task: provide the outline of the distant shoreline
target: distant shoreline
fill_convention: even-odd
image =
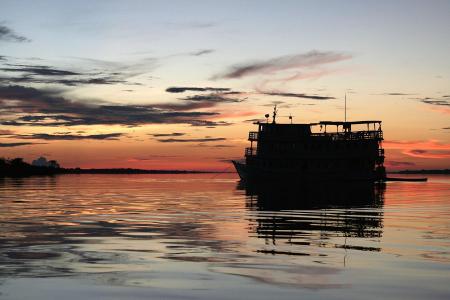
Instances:
[[[17,177],[40,176],[48,176],[57,175],[72,174],[76,175],[87,174],[142,174],[204,174],[225,173],[229,173],[231,172],[211,171],[181,170],[150,170],[138,169],[124,168],[102,169],[69,169],[61,168],[57,169],[44,167],[34,167],[29,169],[17,171],[9,172],[1,172],[0,177]]]
[[[450,173],[450,169],[437,169],[427,170],[424,169],[420,170],[410,170],[392,171],[391,171],[387,173],[396,174],[438,174],[449,175]]]
[[[197,174],[220,173],[225,173],[227,172],[215,171],[209,171],[187,170],[150,170],[144,169],[122,168],[112,168],[90,169],[81,169],[77,168],[75,169],[62,169],[61,174]]]
[[[62,174],[200,174],[223,173],[231,173],[224,171],[213,171],[191,170],[152,170],[128,168],[91,168],[87,169],[77,168],[63,168],[54,160],[47,161],[44,157],[40,157],[31,164],[24,161],[23,158],[18,158],[10,159],[0,158],[0,177],[16,177],[39,176],[46,176]]]

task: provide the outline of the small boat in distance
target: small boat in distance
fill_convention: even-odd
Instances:
[[[290,115],[291,124],[280,124],[276,122],[277,109],[275,105],[273,119],[269,124],[269,114],[266,115],[267,122],[255,122],[259,131],[249,132],[250,147],[245,149],[245,162],[232,161],[241,179],[248,181],[294,181],[298,182],[324,180],[371,181],[386,181],[386,173],[384,165],[383,132],[381,128],[381,121],[377,120],[355,121],[321,121],[317,123],[301,124],[292,124],[292,119]]]

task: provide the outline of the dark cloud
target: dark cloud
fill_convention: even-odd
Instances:
[[[202,50],[196,51],[191,53],[192,56],[199,56],[209,54],[215,52],[215,50],[211,49],[204,49]]]
[[[237,147],[234,145],[219,144],[213,145],[209,145],[204,143],[200,143],[197,145],[202,147],[219,148],[224,148]]]
[[[118,133],[98,134],[84,135],[62,134],[55,134],[35,133],[37,134],[23,135],[16,135],[15,138],[22,139],[27,139],[50,140],[83,140],[87,139],[100,140],[116,140],[124,134],[122,133]]]
[[[278,92],[277,92],[261,92],[261,94],[273,96],[288,97],[302,98],[306,99],[321,100],[326,100],[337,99],[334,97],[327,96],[309,95],[301,93]]]
[[[407,96],[416,95],[414,94],[405,93],[397,92],[390,92],[392,93],[387,93],[377,94],[379,95],[394,96]]]
[[[442,99],[424,98],[425,99],[421,99],[420,101],[427,104],[441,106],[450,106],[450,100]]]
[[[207,101],[200,101],[196,102],[192,101],[184,101],[186,102],[178,103],[162,103],[154,104],[153,107],[158,109],[174,111],[189,111],[199,109],[209,108],[213,107],[217,105],[218,104],[213,102]]]
[[[133,83],[126,81],[120,73],[103,74],[88,74],[58,69],[46,66],[24,66],[12,68],[10,67],[4,68],[0,68],[0,71],[7,72],[13,72],[22,73],[22,76],[0,76],[0,83],[10,84],[15,83],[33,83],[56,84],[70,86],[88,85],[92,84],[99,85],[122,84],[135,85],[140,85],[137,83]]]
[[[81,73],[73,72],[72,71],[56,69],[48,66],[39,66],[19,65],[11,65],[11,67],[1,68],[0,69],[1,71],[8,72],[20,72],[29,74],[33,75],[52,76],[65,76],[82,75]]]
[[[26,125],[37,126],[54,126],[95,125],[123,125],[134,126],[148,124],[168,124],[181,123],[194,125],[205,124],[201,126],[218,125],[224,125],[220,122],[212,122],[204,119],[210,117],[218,116],[218,112],[188,111],[196,107],[204,107],[203,103],[190,101],[185,105],[167,105],[163,104],[147,105],[121,105],[109,104],[95,105],[66,98],[59,89],[39,89],[14,85],[12,86],[0,86],[0,114],[16,115],[15,119],[9,119],[2,121],[2,125],[22,126]]]
[[[14,143],[0,143],[0,148],[15,147],[23,146],[28,145],[38,144],[40,143],[24,142],[16,142]]]
[[[304,68],[310,68],[341,61],[351,59],[351,55],[342,53],[329,51],[325,52],[319,51],[311,51],[306,53],[294,55],[288,55],[275,58],[264,61],[251,62],[233,66],[228,70],[221,74],[213,76],[213,79],[226,79],[241,78],[247,76],[262,74],[270,74],[286,70]]]
[[[154,137],[170,137],[181,136],[185,135],[185,133],[175,132],[173,133],[166,133],[152,134],[148,134]]]
[[[241,99],[229,97],[223,93],[213,93],[205,95],[195,95],[182,98],[179,98],[179,100],[183,100],[183,102],[171,103],[162,103],[154,104],[153,107],[155,108],[167,110],[189,111],[191,110],[209,108],[214,107],[222,103],[236,103],[244,101],[246,99]]]
[[[100,85],[123,84],[140,85],[137,83],[129,83],[124,80],[115,79],[114,77],[95,78],[85,79],[54,79],[36,78],[32,76],[27,75],[19,77],[0,77],[0,82],[8,84],[15,83],[36,83],[55,84],[59,84],[69,86],[89,85],[91,84]]]
[[[229,122],[223,121],[218,121],[200,120],[193,120],[188,123],[192,126],[199,126],[197,127],[203,126],[209,128],[214,128],[217,126],[228,126],[234,124]]]
[[[260,118],[262,119],[251,119],[245,120],[242,122],[249,123],[264,122],[266,122],[266,119]]]
[[[230,91],[230,89],[228,88],[223,88],[205,87],[170,87],[166,89],[166,92],[173,93],[183,93],[187,91],[192,91],[201,92],[205,91],[222,92]]]
[[[88,85],[92,84],[99,85],[124,84],[133,85],[142,85],[139,83],[130,83],[125,80],[110,76],[110,77],[93,78],[81,79],[64,79],[50,81],[49,79],[46,83],[49,83],[60,84],[69,86]]]
[[[448,98],[450,97],[450,95],[444,95],[441,97]]]
[[[183,139],[172,138],[164,139],[157,139],[157,141],[165,143],[182,143],[199,142],[203,143],[208,142],[225,141],[227,139],[225,138],[218,138],[207,137],[203,138],[199,138]]]
[[[443,127],[445,128],[441,128],[444,130],[450,130],[450,127]]]
[[[31,40],[14,32],[13,30],[6,26],[0,24],[0,41],[17,42],[30,42]]]
[[[122,66],[120,67],[112,63],[112,66],[102,66],[107,71],[97,72],[82,72],[58,68],[46,65],[20,64],[5,64],[0,70],[5,74],[17,73],[21,76],[13,76],[5,75],[0,77],[0,83],[12,84],[13,83],[33,83],[56,84],[70,86],[74,86],[96,84],[96,85],[115,84],[140,85],[139,83],[129,82],[128,79],[139,74],[140,66]]]
[[[235,102],[241,102],[245,100],[246,99],[231,98],[219,93],[211,93],[213,94],[203,95],[198,95],[190,96],[180,99],[184,100],[196,102],[213,102],[218,103],[223,102],[228,103]]]

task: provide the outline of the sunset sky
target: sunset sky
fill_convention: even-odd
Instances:
[[[290,114],[298,124],[323,120],[344,120],[344,96],[347,92],[349,120],[383,120],[387,169],[450,168],[450,1],[62,1],[15,1],[0,0],[0,157],[22,157],[29,162],[39,156],[58,160],[63,167],[121,167],[158,169],[232,170],[229,160],[242,158],[249,131],[256,129],[252,122],[271,112],[273,104],[279,105],[279,122],[287,122]]]

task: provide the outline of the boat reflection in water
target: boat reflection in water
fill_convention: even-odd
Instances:
[[[247,208],[255,212],[256,219],[249,222],[256,225],[250,229],[250,233],[254,233],[258,237],[266,240],[266,245],[271,244],[277,246],[275,248],[258,250],[258,252],[276,254],[299,255],[311,255],[312,246],[316,248],[340,248],[364,251],[380,251],[380,241],[383,231],[383,212],[385,183],[376,184],[365,182],[341,185],[337,184],[312,184],[297,186],[287,184],[253,185],[240,183],[237,189],[245,189],[247,199],[246,203]],[[302,252],[297,252],[298,248],[294,245],[301,245]],[[284,248],[279,244],[283,244],[290,247]]]

